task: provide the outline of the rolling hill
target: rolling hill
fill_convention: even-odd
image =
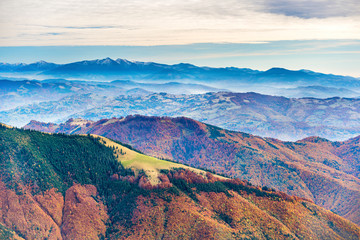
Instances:
[[[178,95],[162,93],[155,93],[148,95],[127,96],[123,95],[115,97],[104,96],[97,94],[84,94],[74,95],[55,101],[42,102],[5,111],[0,111],[0,121],[10,125],[22,126],[33,120],[61,123],[70,118],[82,118],[97,121],[105,118],[120,117],[135,114],[154,116],[167,116],[174,117],[183,116],[230,130],[239,131],[261,136],[294,141],[311,136],[317,136],[333,140],[345,140],[360,135],[360,98],[340,98],[336,97],[327,99],[305,98],[289,98],[250,93],[214,92],[205,94],[185,95]]]
[[[150,158],[113,141],[95,136],[85,135],[48,134],[35,131],[16,129],[0,124],[0,165],[0,192],[0,237],[10,239],[202,239],[358,239],[360,235],[360,228],[351,222],[304,199],[287,195],[270,189],[253,186],[246,181],[226,179],[220,179],[209,173],[194,171],[185,166],[178,168],[172,168],[174,163],[166,163],[154,158]],[[156,166],[159,179],[159,183],[152,185],[146,171]],[[129,169],[131,164],[135,171]]]
[[[343,142],[334,142],[318,137],[311,137],[295,142],[286,142],[268,138],[259,137],[244,133],[225,130],[190,119],[182,117],[178,118],[160,117],[130,116],[124,118],[104,119],[96,122],[72,119],[63,124],[46,124],[33,121],[24,128],[56,133],[83,134],[96,134],[129,144],[149,155],[157,157],[171,159],[197,167],[209,169],[218,173],[247,180],[256,185],[268,186],[287,193],[312,200],[317,204],[341,215],[359,224],[360,194],[359,163],[359,137]]]
[[[118,93],[126,93],[126,91],[120,87],[114,86],[109,86],[105,84],[97,83],[85,83],[73,81],[68,81],[61,79],[56,79],[43,81],[31,80],[25,80],[15,81],[4,79],[0,79],[0,102],[1,100],[0,110],[6,110],[13,109],[19,106],[29,105],[29,104],[49,101],[49,99],[53,100],[58,100],[76,94],[76,95],[90,93],[104,94],[110,96],[112,92],[116,91]]]
[[[130,81],[121,81],[119,80],[111,82],[81,81],[72,81],[64,79],[48,79],[40,81],[36,80],[15,80],[1,79],[0,77],[0,111],[8,110],[23,106],[27,106],[33,103],[37,104],[38,103],[50,101],[57,101],[63,98],[87,94],[96,94],[102,96],[112,97],[123,96],[131,96],[135,97],[144,96],[157,92],[163,92],[175,94],[199,94],[209,92],[217,92],[221,90],[216,88],[207,86],[202,84],[189,84],[176,82],[160,83],[145,83]]]

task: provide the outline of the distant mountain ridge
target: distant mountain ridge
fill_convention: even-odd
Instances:
[[[96,93],[102,93],[111,96],[111,92],[126,93],[120,86],[110,86],[103,84],[86,84],[79,82],[74,82],[58,79],[44,81],[28,80],[23,80],[13,81],[5,79],[0,79],[0,110],[8,110],[19,106],[48,101],[49,99],[56,100],[75,94]]]
[[[36,72],[40,75],[56,77],[84,78],[93,79],[110,79],[115,80],[121,78],[136,80],[158,81],[181,80],[192,80],[202,82],[219,82],[230,83],[247,84],[274,83],[306,85],[317,85],[333,87],[360,87],[360,83],[359,79],[352,77],[318,73],[307,70],[300,70],[296,71],[279,68],[273,68],[266,71],[260,71],[247,68],[226,67],[224,68],[200,67],[186,63],[175,64],[171,65],[149,62],[130,61],[119,58],[115,60],[108,58],[103,59],[87,60],[65,64],[59,64],[49,63],[42,61],[31,64],[12,64],[0,63],[0,72]]]
[[[61,65],[59,64],[51,63],[44,61],[37,61],[39,62],[29,63],[31,64],[19,63],[14,64],[4,63],[0,63],[0,71],[6,72],[4,71],[10,71],[14,72],[15,71],[22,72],[26,72],[37,71],[35,72],[41,71],[45,71],[56,68],[57,67]]]
[[[336,97],[327,99],[305,98],[289,98],[250,93],[215,92],[202,94],[185,95],[185,94],[147,93],[140,90],[138,95],[105,96],[100,94],[84,94],[68,96],[58,100],[38,103],[0,112],[0,121],[10,125],[23,126],[31,120],[60,123],[70,118],[82,118],[96,121],[105,118],[120,117],[135,114],[177,117],[184,116],[230,130],[246,132],[265,137],[271,137],[286,140],[297,140],[314,135],[333,140],[345,140],[360,135],[360,98],[340,98]]]
[[[51,100],[57,100],[72,95],[91,94],[89,93],[97,94],[109,97],[123,95],[139,96],[148,95],[154,92],[164,92],[178,94],[193,94],[222,91],[223,90],[200,84],[182,83],[177,82],[159,83],[144,83],[126,80],[128,81],[117,80],[110,82],[71,81],[64,79],[48,79],[40,81],[38,80],[15,80],[1,79],[0,77],[0,110],[6,110],[13,109],[19,106],[28,105],[34,103],[45,102]]]
[[[279,89],[276,93],[275,91],[275,95],[277,95],[294,98],[302,98],[306,97],[321,98],[329,98],[337,96],[338,97],[354,98],[358,98],[360,95],[360,93],[346,88],[340,88],[330,87],[311,85],[313,86],[300,86],[293,88],[289,88]]]

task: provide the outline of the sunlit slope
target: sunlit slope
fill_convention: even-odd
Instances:
[[[154,157],[148,156],[130,149],[122,145],[107,138],[96,135],[91,135],[95,137],[100,137],[105,145],[114,149],[114,154],[121,163],[125,168],[133,169],[137,173],[143,170],[148,177],[151,184],[155,185],[159,183],[159,179],[160,171],[166,169],[168,170],[176,168],[181,168],[188,169],[196,173],[205,176],[207,171],[205,171],[169,161],[159,159]],[[221,179],[225,179],[226,178],[215,174],[215,176]]]

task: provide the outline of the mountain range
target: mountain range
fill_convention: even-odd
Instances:
[[[106,58],[61,64],[45,62],[9,64],[0,62],[0,239],[254,239],[360,239],[360,78],[319,73],[308,70],[291,70],[275,67],[265,71],[233,67],[201,67],[186,63],[166,64]]]
[[[360,90],[359,79],[349,77],[318,73],[307,70],[294,71],[280,68],[271,68],[267,72],[235,67],[222,68],[200,67],[184,63],[171,65],[148,62],[107,59],[88,60],[65,64],[55,64],[42,61],[30,64],[0,64],[0,75],[9,77],[0,81],[0,121],[10,125],[22,126],[33,119],[40,121],[61,123],[69,118],[83,118],[93,120],[99,120],[103,118],[119,117],[134,114],[165,116],[184,116],[231,130],[241,131],[262,136],[292,141],[311,136],[317,136],[333,140],[344,140],[359,135],[359,113],[358,98]],[[45,80],[30,80],[21,78],[22,74]]]
[[[94,93],[103,94],[111,96],[114,91],[125,93],[124,89],[114,86],[109,86],[105,84],[84,84],[80,82],[71,82],[59,79],[43,81],[29,80],[21,80],[15,81],[4,79],[0,80],[0,102],[1,100],[0,110],[8,110],[20,106],[52,100],[58,100],[64,97],[75,94]]]
[[[247,180],[253,184],[271,187],[289,194],[312,200],[317,204],[342,216],[358,224],[360,223],[360,161],[359,150],[360,136],[343,142],[334,142],[318,137],[312,137],[294,142],[286,142],[269,138],[264,138],[244,133],[225,130],[190,119],[182,117],[178,118],[160,117],[129,116],[125,118],[103,119],[95,122],[87,120],[71,119],[62,124],[44,123],[32,121],[24,128],[53,133],[82,134],[96,134],[128,144],[147,154],[155,157],[169,159],[195,167],[209,169],[218,174]]]
[[[114,60],[106,57],[106,59],[88,60],[64,64],[60,64],[48,63],[43,61],[30,64],[14,64],[0,63],[0,74],[11,73],[16,76],[16,74],[28,74],[32,73],[35,78],[47,77],[56,78],[86,79],[121,80],[135,80],[144,82],[165,81],[194,82],[205,84],[212,84],[216,87],[220,86],[226,88],[230,87],[239,91],[242,89],[250,87],[260,87],[266,85],[274,87],[289,86],[315,86],[333,87],[337,88],[342,87],[349,87],[353,90],[360,88],[360,83],[359,79],[353,77],[319,73],[307,70],[300,70],[296,71],[280,68],[273,68],[266,71],[261,71],[244,68],[229,67],[223,68],[201,67],[185,63],[170,65],[150,62],[129,61],[121,58]]]
[[[0,99],[1,101],[0,110],[7,110],[26,105],[53,100],[58,100],[67,96],[92,93],[104,96],[133,95],[131,96],[148,95],[154,92],[165,92],[175,94],[196,94],[210,92],[217,92],[222,90],[219,89],[199,84],[191,84],[174,82],[162,83],[143,83],[131,81],[121,81],[119,80],[111,82],[70,81],[63,79],[48,79],[40,81],[36,80],[14,80],[2,79],[0,82]]]
[[[16,129],[0,124],[0,162],[1,166],[0,171],[0,239],[7,239],[296,239],[360,239],[360,228],[351,222],[314,204],[309,200],[288,195],[270,188],[254,186],[246,181],[215,176],[210,173],[150,157],[128,148],[129,146],[93,135],[80,135],[48,134],[35,131]],[[177,119],[190,127],[191,121],[184,119]],[[151,182],[154,173],[156,173],[157,183]],[[72,122],[83,126],[85,121]]]
[[[205,94],[183,95],[178,95],[163,93],[158,93],[130,95],[122,95],[115,97],[96,94],[74,94],[55,101],[47,101],[19,107],[13,109],[0,111],[0,121],[10,125],[23,126],[33,119],[39,121],[60,123],[70,118],[82,118],[95,121],[105,118],[120,117],[135,114],[139,114],[151,116],[185,116],[200,121],[227,129],[245,132],[265,137],[271,137],[286,140],[297,140],[311,136],[317,136],[333,140],[345,140],[360,135],[360,98],[340,98],[336,97],[327,99],[303,98],[289,98],[249,93],[214,92]]]
[[[44,61],[28,64],[14,64],[0,63],[0,74],[4,77],[0,82],[0,121],[10,125],[22,126],[33,119],[40,121],[60,123],[69,118],[81,118],[96,120],[104,118],[118,117],[134,114],[165,116],[184,116],[231,130],[241,131],[262,136],[292,141],[311,136],[318,136],[333,140],[343,140],[360,135],[358,98],[360,90],[359,79],[351,77],[318,73],[307,70],[294,71],[280,68],[274,68],[264,71],[232,67],[222,68],[200,67],[185,63],[170,65],[151,62],[128,61],[120,58],[115,60],[106,57],[106,59],[88,60],[64,64],[49,63]],[[35,80],[21,79],[22,75],[44,80]]]

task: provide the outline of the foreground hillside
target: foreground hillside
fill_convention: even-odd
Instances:
[[[122,145],[103,138],[90,136],[47,134],[34,131],[14,129],[0,125],[0,166],[0,239],[360,239],[360,227],[304,199],[289,196],[271,189],[251,186],[247,181],[220,179],[208,173],[194,171],[189,168],[172,168],[171,163],[157,163],[157,159],[151,158],[158,172],[159,183],[154,185],[150,183],[146,173],[148,166],[132,164],[134,171],[124,168],[121,162],[132,161],[142,163],[150,161],[147,156],[134,152]]]
[[[63,124],[46,124],[33,121],[26,128],[50,132],[97,134],[129,144],[149,155],[171,159],[194,166],[213,170],[217,173],[248,180],[253,184],[267,186],[283,191],[289,194],[307,198],[319,205],[351,220],[356,223],[360,224],[360,188],[359,169],[360,163],[359,138],[352,139],[344,142],[331,142],[325,139],[313,137],[296,142],[284,142],[273,139],[266,139],[238,132],[227,131],[186,118],[169,118],[134,116],[118,119],[106,119],[96,122],[81,120],[70,120]]]

